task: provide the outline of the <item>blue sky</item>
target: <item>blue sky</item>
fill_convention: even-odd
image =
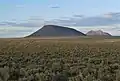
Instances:
[[[0,37],[18,37],[25,36],[35,31],[45,24],[53,24],[57,22],[58,25],[62,25],[71,27],[79,30],[85,33],[90,30],[93,29],[100,29],[111,33],[114,35],[120,35],[119,31],[120,25],[120,20],[115,18],[118,18],[120,11],[120,0],[0,0]],[[82,23],[80,24],[69,24],[70,22],[73,23]],[[100,21],[98,22],[94,23],[96,22],[94,21]],[[99,22],[100,22],[102,23],[100,25]],[[103,21],[105,22],[101,22],[101,21]],[[109,17],[110,19],[107,18]],[[117,16],[116,14],[117,12]],[[114,31],[113,29],[114,27]]]

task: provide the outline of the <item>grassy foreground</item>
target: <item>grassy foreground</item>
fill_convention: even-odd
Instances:
[[[120,39],[107,39],[101,38],[77,38],[71,39],[73,38],[61,39],[49,39],[29,38],[24,38],[22,39],[0,39],[0,81],[120,81]]]

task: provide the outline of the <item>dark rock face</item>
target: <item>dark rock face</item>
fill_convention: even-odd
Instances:
[[[85,36],[85,34],[74,29],[60,26],[52,25],[46,25],[42,27],[42,28],[30,35],[27,37],[39,37],[39,36],[43,37],[48,36],[48,37],[55,36]]]
[[[90,31],[85,35],[92,36],[112,36],[112,35],[106,32],[104,32],[100,30],[96,31],[90,30],[92,31]]]

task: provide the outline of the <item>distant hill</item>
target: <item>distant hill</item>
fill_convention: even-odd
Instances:
[[[86,35],[91,36],[112,36],[112,35],[106,32],[104,32],[100,30],[94,31],[92,30],[87,33],[86,34]]]
[[[53,36],[55,37],[58,36],[56,37],[61,36],[87,36],[85,34],[76,30],[71,28],[65,27],[54,25],[46,25],[42,27],[42,28],[30,35],[27,37],[53,37]]]

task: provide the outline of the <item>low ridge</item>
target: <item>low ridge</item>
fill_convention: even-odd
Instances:
[[[86,34],[86,35],[91,36],[112,36],[112,35],[106,32],[104,32],[101,30],[94,31],[92,30],[87,33]]]

